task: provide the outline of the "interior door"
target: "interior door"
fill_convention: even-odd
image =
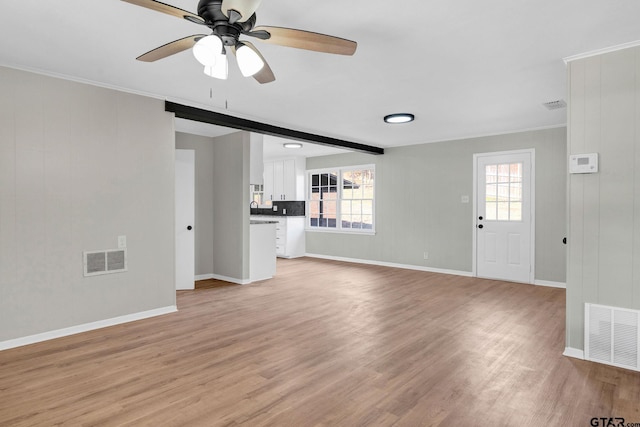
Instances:
[[[194,290],[195,282],[195,241],[193,228],[195,227],[194,221],[195,217],[195,150],[177,149],[175,155],[175,268],[175,281],[177,290]]]
[[[533,169],[533,150],[512,152],[480,154],[475,155],[476,184],[475,213],[475,244],[476,276],[481,277],[528,283],[533,283],[534,230]]]

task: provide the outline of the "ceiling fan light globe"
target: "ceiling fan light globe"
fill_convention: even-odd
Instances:
[[[204,66],[214,66],[222,51],[223,47],[222,41],[218,36],[211,35],[201,38],[194,46],[192,50],[195,58]]]
[[[225,80],[228,78],[228,61],[226,55],[220,55],[215,65],[211,66],[204,65],[204,73],[209,76],[215,78]]]
[[[236,55],[238,66],[240,70],[244,77],[248,77],[252,76],[258,72],[264,67],[264,63],[261,57],[254,50],[247,46],[243,44],[239,44],[236,50]]]

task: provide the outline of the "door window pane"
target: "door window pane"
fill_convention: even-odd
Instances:
[[[523,201],[522,197],[523,179],[523,164],[519,162],[517,163],[485,165],[485,215],[487,220],[502,221],[521,221],[522,217]]]
[[[509,202],[498,202],[497,205],[497,220],[502,221],[508,221],[509,219]]]
[[[513,221],[521,221],[522,219],[522,203],[520,202],[511,202],[510,205],[510,220]]]
[[[485,206],[485,210],[486,220],[497,220],[497,203],[495,202],[486,202]]]

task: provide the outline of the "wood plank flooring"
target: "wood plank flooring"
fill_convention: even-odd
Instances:
[[[591,417],[624,417],[626,421],[640,423],[640,373],[564,357],[565,291],[558,289],[306,258],[279,261],[277,278],[245,286],[212,287],[177,293],[180,312],[0,352],[0,426],[83,425],[92,426],[411,426],[589,426]]]

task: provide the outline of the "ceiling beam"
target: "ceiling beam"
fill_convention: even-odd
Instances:
[[[172,112],[179,118],[233,128],[241,130],[275,136],[299,141],[310,142],[322,145],[334,147],[371,154],[382,155],[385,149],[377,147],[304,132],[298,131],[240,118],[193,107],[175,103],[169,101],[165,101],[165,111]]]

